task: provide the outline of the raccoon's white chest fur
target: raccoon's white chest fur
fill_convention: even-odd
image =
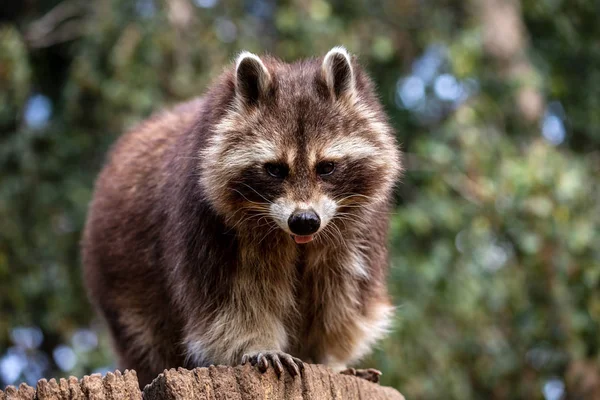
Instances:
[[[309,295],[303,304],[310,313],[316,311],[314,319],[308,328],[306,338],[300,338],[299,344],[315,362],[325,364],[336,370],[342,370],[350,363],[357,360],[366,354],[375,342],[383,336],[391,322],[393,307],[384,299],[377,299],[375,293],[371,294],[366,290],[369,286],[369,265],[360,244],[349,242],[343,250],[314,252],[307,258],[306,275],[303,286]]]
[[[237,364],[241,358],[240,349],[245,352],[274,350],[286,352],[305,360],[327,365],[336,370],[343,370],[347,364],[364,356],[374,343],[383,336],[390,323],[393,309],[385,299],[365,297],[364,288],[368,286],[368,263],[359,247],[351,246],[341,251],[337,249],[333,251],[311,249],[299,266],[296,251],[292,257],[280,253],[281,261],[264,266],[265,254],[255,258],[246,254],[240,257],[247,263],[241,271],[227,304],[220,305],[215,318],[206,324],[188,326],[186,345],[189,359],[202,366],[209,360],[222,364]]]

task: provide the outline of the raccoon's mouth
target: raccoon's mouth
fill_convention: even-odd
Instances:
[[[314,235],[301,236],[297,235],[291,235],[294,240],[297,244],[303,244],[311,242],[314,238]]]

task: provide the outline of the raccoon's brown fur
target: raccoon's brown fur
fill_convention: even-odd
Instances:
[[[325,57],[286,64],[277,59],[245,53],[213,83],[205,96],[157,114],[121,137],[113,148],[96,184],[83,239],[84,276],[89,295],[108,323],[121,368],[136,369],[143,387],[165,368],[240,363],[243,355],[256,361],[258,352],[287,353],[306,361],[326,364],[339,371],[365,354],[386,329],[392,313],[385,282],[388,259],[386,246],[391,192],[402,166],[394,138],[368,76],[343,48],[333,48]],[[299,209],[309,209],[321,218],[320,230],[312,236],[292,236],[287,223],[290,212]],[[317,168],[325,161],[335,169],[327,175]],[[273,162],[286,176],[272,177]]]

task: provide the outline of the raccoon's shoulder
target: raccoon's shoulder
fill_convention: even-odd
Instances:
[[[195,98],[195,99],[182,103],[169,108],[165,108],[156,112],[146,119],[131,128],[122,135],[113,146],[110,155],[110,159],[125,157],[126,158],[144,155],[149,157],[158,156],[164,151],[167,146],[191,128],[201,113],[205,102],[204,98]]]
[[[126,132],[114,143],[106,158],[103,168],[96,183],[96,196],[101,198],[112,199],[120,204],[134,204],[145,199],[156,196],[157,189],[164,185],[167,179],[165,174],[166,162],[178,142],[193,125],[202,111],[204,100],[199,98],[155,113]]]

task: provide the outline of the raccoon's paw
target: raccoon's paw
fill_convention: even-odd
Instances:
[[[264,351],[255,353],[244,354],[241,361],[242,366],[248,363],[258,367],[259,371],[264,372],[269,368],[269,360],[278,376],[282,374],[284,365],[292,376],[293,377],[298,376],[304,368],[304,364],[303,361],[286,353],[278,351]]]
[[[380,371],[372,368],[366,369],[361,369],[349,368],[340,372],[342,374],[356,376],[374,383],[379,383],[380,377],[382,374]]]

